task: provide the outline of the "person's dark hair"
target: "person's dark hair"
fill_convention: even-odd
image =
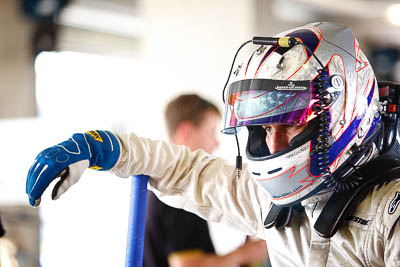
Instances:
[[[209,111],[217,113],[219,115],[221,115],[220,111],[215,105],[208,101],[195,94],[185,94],[177,97],[169,102],[164,112],[168,133],[170,137],[174,134],[178,126],[181,122],[188,121],[192,123],[197,126],[201,123],[204,118],[204,114]]]

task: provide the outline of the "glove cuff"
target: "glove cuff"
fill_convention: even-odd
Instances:
[[[90,161],[89,168],[97,170],[109,170],[114,166],[118,159],[120,155],[120,146],[117,138],[115,135],[108,131],[95,130],[84,133],[84,137],[88,145],[90,157]]]

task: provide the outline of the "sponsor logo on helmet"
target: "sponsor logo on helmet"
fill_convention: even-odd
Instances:
[[[297,192],[303,188],[304,187],[303,185],[299,185],[298,187],[290,191],[282,193],[278,195],[274,195],[273,198],[275,199],[279,199],[284,198],[293,194]]]
[[[275,90],[289,90],[300,91],[304,91],[310,88],[308,88],[308,87],[303,84],[297,84],[293,81],[289,81],[285,84],[277,85],[275,86]]]
[[[343,77],[342,77],[338,75],[332,75],[330,79],[331,85],[336,89],[343,89],[344,87],[344,82]]]
[[[286,158],[288,158],[288,159],[296,156],[308,149],[310,148],[307,146],[303,146],[298,149],[293,151],[292,153],[288,154]]]

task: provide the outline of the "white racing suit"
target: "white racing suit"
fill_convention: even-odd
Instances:
[[[361,203],[356,210],[332,238],[321,238],[313,229],[313,225],[330,194],[326,193],[317,194],[303,202],[306,212],[293,217],[288,225],[279,231],[274,228],[265,229],[263,223],[269,210],[271,203],[267,194],[251,177],[244,163],[241,177],[238,180],[236,168],[220,158],[213,157],[200,150],[192,152],[184,147],[138,137],[133,134],[117,134],[121,147],[121,154],[116,164],[111,171],[118,176],[125,177],[135,174],[149,174],[149,188],[156,193],[161,200],[172,206],[193,212],[208,220],[225,224],[238,229],[248,235],[252,235],[266,240],[272,266],[400,266],[400,206],[400,180],[394,180],[373,190]]]

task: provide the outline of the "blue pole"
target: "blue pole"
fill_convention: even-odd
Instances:
[[[130,206],[129,219],[127,241],[126,254],[125,267],[141,267],[143,260],[144,236],[145,225],[146,211],[147,187],[148,180],[148,176],[144,175],[138,175],[136,176],[132,176],[132,181],[130,202]]]

